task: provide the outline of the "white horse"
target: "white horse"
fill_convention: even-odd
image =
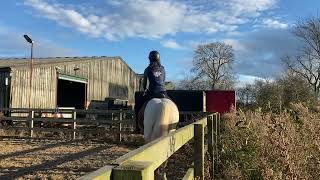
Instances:
[[[179,121],[179,112],[177,107],[174,102],[173,102],[169,99],[163,98],[161,99],[157,98],[153,98],[147,103],[144,114],[144,137],[145,143],[148,143],[160,137],[168,134],[169,132],[174,131]],[[159,169],[165,170],[164,169],[166,165],[166,162]],[[162,170],[161,175],[162,173],[165,179],[165,177],[164,173]],[[157,171],[156,171],[157,175],[161,173]]]

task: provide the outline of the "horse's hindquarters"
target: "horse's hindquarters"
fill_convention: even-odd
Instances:
[[[177,124],[179,120],[179,114],[177,106],[169,99],[164,98],[164,99],[153,98],[153,99],[149,101],[146,107],[144,114],[144,138],[146,142],[149,142],[168,133],[169,133],[169,131],[174,129],[176,128],[171,125]]]

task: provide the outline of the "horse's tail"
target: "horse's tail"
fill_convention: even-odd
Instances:
[[[170,106],[167,102],[161,101],[164,103],[160,103],[159,106],[160,106],[159,109],[161,112],[159,116],[160,121],[155,122],[159,124],[158,127],[159,127],[161,136],[162,136],[168,133],[169,131],[170,118],[171,110]]]

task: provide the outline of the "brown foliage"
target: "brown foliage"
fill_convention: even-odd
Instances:
[[[255,111],[242,112],[241,109],[237,114],[233,113],[225,115],[225,129],[222,137],[223,149],[221,158],[223,166],[223,170],[220,175],[223,179],[316,179],[320,179],[320,114],[316,113],[312,113],[305,107],[301,104],[291,104],[291,108],[279,114],[275,114],[270,112],[262,113],[260,108]]]

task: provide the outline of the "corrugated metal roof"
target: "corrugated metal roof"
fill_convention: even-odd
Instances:
[[[79,61],[98,60],[103,60],[116,59],[120,59],[123,61],[121,57],[117,56],[113,57],[101,56],[99,57],[95,56],[89,57],[85,56],[87,57],[57,57],[39,58],[34,58],[34,64],[48,64],[57,63],[70,62]],[[0,58],[0,67],[8,67],[21,66],[25,66],[29,65],[30,61],[30,58]]]

